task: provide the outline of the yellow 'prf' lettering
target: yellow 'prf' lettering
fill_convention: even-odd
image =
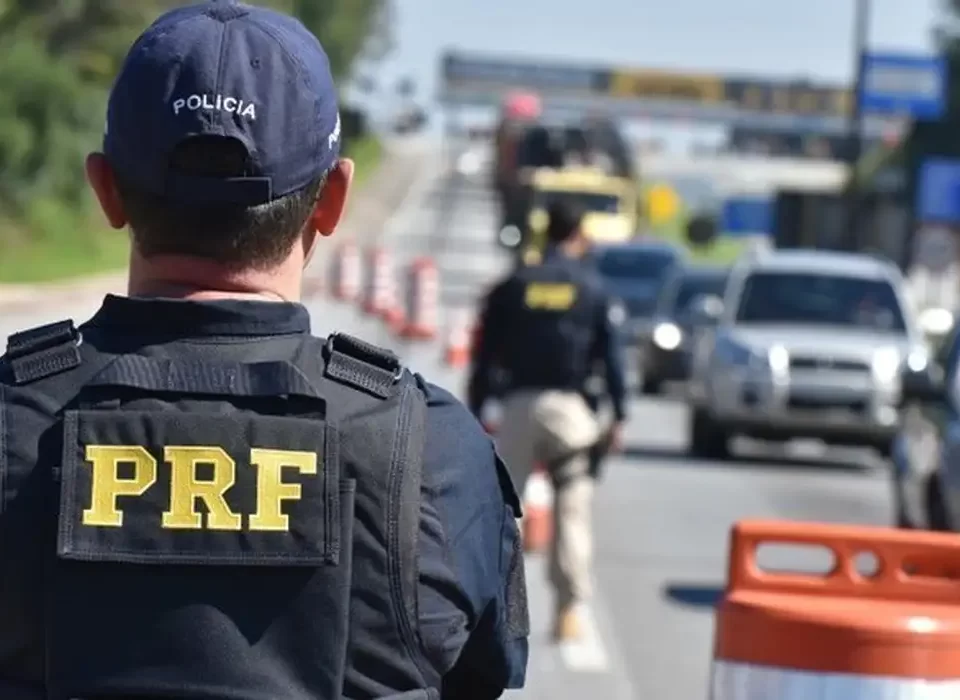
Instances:
[[[249,529],[255,531],[289,531],[289,517],[281,511],[282,501],[300,499],[302,493],[301,484],[283,482],[282,477],[284,468],[296,469],[300,474],[316,475],[318,471],[318,459],[316,453],[311,452],[259,449],[253,448],[251,452],[251,463],[257,470],[257,504],[256,511],[249,519]]]
[[[203,516],[197,509],[197,501],[202,499],[208,509],[206,529],[236,531],[242,530],[242,518],[231,510],[223,494],[236,483],[236,463],[222,448],[202,446],[166,446],[164,452],[165,459],[171,466],[170,507],[162,516],[162,527],[169,529],[203,529]],[[213,469],[213,478],[209,480],[198,480],[197,467],[201,464],[210,464]]]
[[[157,461],[147,450],[140,446],[87,445],[85,451],[85,458],[92,468],[91,493],[91,505],[82,512],[82,523],[87,526],[102,527],[123,527],[123,513],[118,507],[117,501],[120,496],[141,496],[157,481]],[[133,477],[129,479],[120,479],[118,472],[121,463],[133,464],[134,468]]]
[[[525,303],[528,308],[555,311],[565,311],[572,307],[576,299],[577,291],[575,285],[564,283],[530,283],[525,290]]]
[[[231,510],[225,495],[236,483],[236,463],[223,448],[216,446],[166,446],[163,457],[170,467],[170,508],[162,514],[161,525],[164,529],[238,531],[243,529],[243,516]],[[136,445],[87,445],[84,456],[92,468],[90,507],[82,512],[82,524],[94,527],[123,527],[123,514],[118,505],[118,497],[140,497],[158,480],[158,462],[144,447]],[[302,475],[314,476],[318,474],[318,455],[314,452],[253,448],[250,452],[250,464],[257,472],[256,512],[249,517],[249,530],[282,532],[289,531],[289,516],[282,512],[282,502],[302,499],[302,484],[283,481],[284,470],[291,469]],[[212,478],[200,480],[197,474],[200,464],[212,467]],[[133,464],[132,478],[120,478],[120,464]],[[198,505],[200,499],[206,507],[206,523]]]

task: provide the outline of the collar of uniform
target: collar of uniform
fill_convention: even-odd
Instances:
[[[296,303],[233,300],[197,301],[160,298],[133,298],[108,295],[88,325],[101,328],[114,328],[145,335],[172,335],[181,337],[228,336],[260,336],[310,333],[310,315],[303,305]]]

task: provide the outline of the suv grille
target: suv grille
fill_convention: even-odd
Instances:
[[[833,371],[861,371],[866,372],[870,370],[869,364],[863,361],[834,358],[822,356],[818,357],[810,356],[790,356],[790,369],[797,369]]]

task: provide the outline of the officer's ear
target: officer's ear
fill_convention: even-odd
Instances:
[[[333,234],[343,215],[354,175],[354,162],[350,159],[344,158],[339,160],[337,166],[329,173],[311,218],[311,228],[322,236],[329,236]]]
[[[110,226],[115,229],[123,229],[127,224],[127,218],[116,185],[115,173],[106,158],[102,153],[95,152],[88,155],[85,164],[86,178],[95,195]]]

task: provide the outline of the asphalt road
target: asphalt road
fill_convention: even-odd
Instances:
[[[552,646],[547,637],[551,602],[540,557],[528,558],[528,577],[533,623],[532,655],[526,690],[508,695],[515,699],[575,698],[692,700],[707,698],[714,604],[724,583],[728,530],[733,521],[750,516],[886,525],[892,519],[886,468],[864,453],[838,452],[792,454],[747,444],[736,461],[724,464],[689,460],[684,454],[686,409],[676,400],[639,400],[633,403],[625,454],[611,459],[595,499],[595,596],[588,609],[588,633],[584,642],[574,645]],[[495,210],[489,195],[476,185],[453,185],[437,175],[417,183],[383,235],[383,242],[395,255],[398,269],[415,256],[430,254],[440,268],[445,328],[455,316],[450,311],[472,309],[477,296],[505,269],[506,259],[493,243]],[[320,299],[309,300],[316,334],[342,329],[397,348],[412,368],[458,392],[463,386],[462,370],[443,367],[441,342],[403,344],[393,340],[379,321],[363,317],[351,306]],[[87,317],[98,301],[79,299],[67,306],[24,314],[0,314],[0,334],[66,316]],[[812,555],[785,552],[777,562],[805,570],[817,566]]]

